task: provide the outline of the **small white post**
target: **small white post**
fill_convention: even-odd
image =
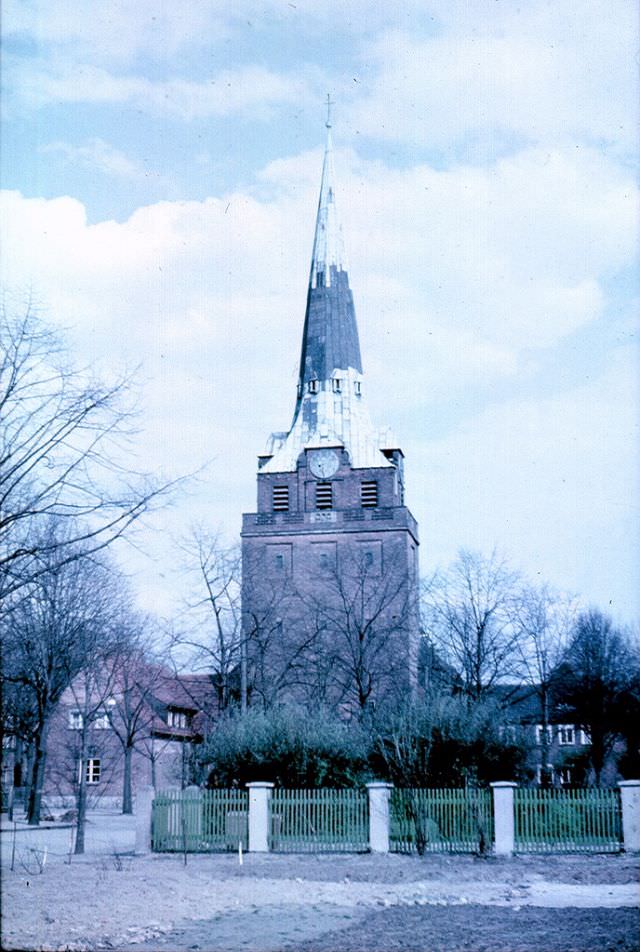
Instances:
[[[369,847],[371,852],[384,853],[389,853],[389,830],[390,826],[389,803],[390,791],[394,785],[384,782],[367,783],[369,802]]]
[[[619,785],[621,797],[623,840],[624,850],[628,852],[640,852],[640,780],[619,781]]]
[[[514,790],[517,786],[516,782],[494,782],[490,784],[493,790],[494,820],[495,839],[494,848],[496,856],[512,856],[515,848],[514,796]]]
[[[249,791],[248,851],[253,852],[269,852],[269,847],[268,835],[269,831],[269,801],[274,784],[269,782],[251,782],[246,785]]]
[[[136,791],[135,804],[136,831],[135,852],[138,854],[150,853],[152,844],[152,810],[155,793],[155,788],[151,785],[143,786]]]

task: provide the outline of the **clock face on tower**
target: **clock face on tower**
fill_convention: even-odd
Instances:
[[[309,466],[312,474],[318,478],[328,478],[335,474],[339,467],[339,458],[335,451],[328,449],[323,450],[319,450],[309,453]]]

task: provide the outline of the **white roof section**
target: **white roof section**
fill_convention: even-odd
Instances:
[[[335,447],[344,447],[349,454],[351,466],[355,468],[384,467],[392,465],[381,451],[395,444],[388,428],[380,432],[373,426],[362,390],[363,376],[352,367],[345,371],[336,371],[334,377],[340,379],[340,392],[334,392],[331,380],[319,382],[319,392],[305,394],[292,428],[288,434],[272,434],[266,455],[274,454],[261,468],[259,472],[272,473],[295,471],[300,454],[307,449]]]

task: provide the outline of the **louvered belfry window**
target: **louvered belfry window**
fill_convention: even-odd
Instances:
[[[375,508],[378,504],[378,486],[376,481],[363,481],[361,484],[361,504],[363,508]]]
[[[285,512],[289,510],[289,489],[288,485],[277,485],[273,487],[272,503],[273,511]]]
[[[316,484],[316,509],[331,509],[333,504],[332,493],[332,483],[320,482]]]

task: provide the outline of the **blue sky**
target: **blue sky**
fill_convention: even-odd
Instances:
[[[255,460],[271,430],[286,429],[292,412],[323,141],[323,99],[332,92],[339,197],[374,421],[393,426],[407,455],[408,501],[421,525],[423,571],[448,562],[460,546],[502,550],[522,570],[633,622],[640,611],[638,364],[637,11],[633,0],[459,0],[375,4],[368,0],[216,2],[9,0],[4,4],[3,231],[2,285],[16,303],[32,288],[46,318],[65,327],[80,362],[93,361],[106,375],[123,366],[141,366],[139,460],[169,474],[210,464],[191,493],[140,534],[140,552],[123,552],[144,606],[171,612],[181,588],[174,539],[196,520],[237,537],[241,512],[255,508]]]

